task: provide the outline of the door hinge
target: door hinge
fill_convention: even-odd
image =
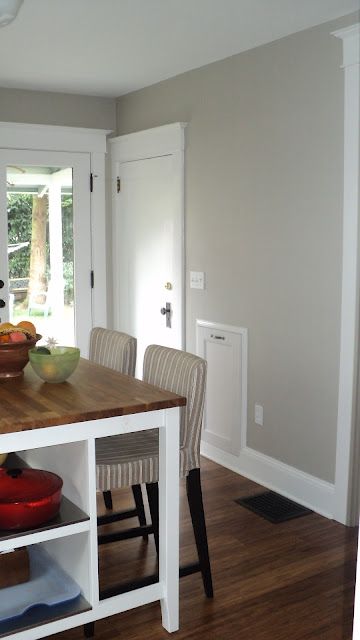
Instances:
[[[90,281],[91,287],[93,290],[94,286],[94,272],[95,271],[91,270],[90,275]]]
[[[120,177],[117,177],[116,183],[117,193],[120,193],[121,189],[121,182]]]
[[[94,177],[93,173],[90,173],[90,191],[92,194],[93,190]]]

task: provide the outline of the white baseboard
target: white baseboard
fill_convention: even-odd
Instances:
[[[201,446],[201,454],[219,464],[264,486],[288,498],[297,502],[323,516],[332,519],[335,488],[333,484],[322,480],[247,447],[241,450],[239,456],[234,456],[202,441]]]

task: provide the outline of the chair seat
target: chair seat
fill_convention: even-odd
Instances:
[[[154,483],[159,481],[159,445],[158,428],[145,431],[114,436],[98,439],[96,445],[96,471],[97,491],[107,491],[147,483]],[[180,477],[186,477],[191,469],[199,466],[193,459],[190,452],[184,449],[180,449]]]
[[[158,429],[153,429],[145,432],[132,433],[114,436],[97,440],[96,449],[97,490],[104,491],[150,482],[156,482],[158,478]]]

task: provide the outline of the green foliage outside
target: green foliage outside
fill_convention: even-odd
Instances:
[[[31,241],[32,204],[32,196],[26,194],[22,195],[12,194],[8,196],[7,206],[8,205],[7,213],[8,215],[8,244],[13,244]],[[9,278],[23,278],[28,277],[29,273],[30,257],[30,245],[9,255]]]
[[[8,241],[9,245],[24,242],[29,242],[29,245],[18,250],[9,255],[9,278],[29,278],[30,263],[32,212],[32,195],[26,194],[8,194],[7,206],[8,222]],[[69,303],[73,301],[73,265],[74,261],[73,252],[73,220],[72,197],[68,195],[62,195],[62,221],[63,243],[63,261],[65,285],[65,303]],[[49,254],[48,229],[47,224],[47,245],[46,249],[47,257],[47,276],[49,280],[50,261]]]

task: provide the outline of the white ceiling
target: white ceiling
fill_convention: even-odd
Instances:
[[[25,0],[15,22],[0,30],[0,87],[31,89],[115,97],[279,38],[352,12],[359,8],[359,0]]]

